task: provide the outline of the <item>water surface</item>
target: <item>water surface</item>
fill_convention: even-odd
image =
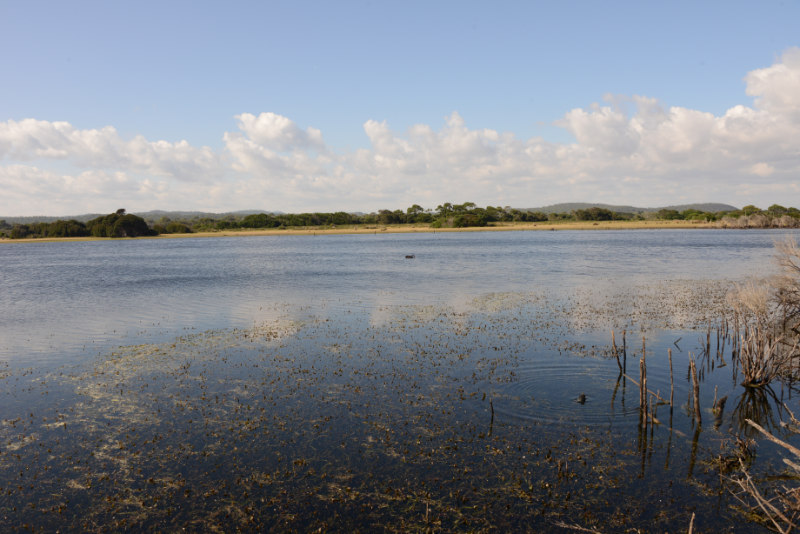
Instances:
[[[0,527],[21,529],[140,530],[549,530],[579,526],[604,531],[644,530],[683,531],[696,513],[695,529],[751,533],[758,525],[744,521],[730,490],[743,443],[756,435],[743,421],[750,416],[787,440],[784,404],[799,413],[796,386],[779,382],[756,391],[743,389],[727,344],[706,351],[707,328],[717,320],[731,282],[770,272],[774,231],[530,232],[302,237],[261,237],[12,244],[0,246],[2,285],[0,331]],[[664,399],[674,384],[674,406],[653,399],[650,423],[642,424],[636,380],[642,353],[646,354],[649,389]],[[758,477],[782,471],[780,450],[763,441],[746,462]],[[694,419],[688,370],[691,357],[699,366],[702,421]],[[612,329],[621,352],[625,373],[621,375],[611,344]],[[715,416],[710,406],[727,395],[726,410]]]
[[[772,243],[785,234],[773,231],[646,230],[632,231],[509,232],[318,236],[278,236],[189,239],[36,243],[4,243],[0,250],[0,360],[23,365],[80,360],[118,345],[148,340],[166,340],[188,329],[243,327],[286,313],[299,314],[308,309],[365,310],[374,314],[382,305],[460,304],[483,294],[548,289],[564,295],[578,288],[606,288],[609,292],[624,291],[633,285],[668,280],[735,280],[771,269]]]

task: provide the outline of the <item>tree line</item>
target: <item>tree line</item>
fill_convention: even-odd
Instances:
[[[800,210],[775,204],[764,210],[752,205],[728,212],[706,212],[694,209],[680,211],[667,209],[646,213],[617,212],[605,208],[595,207],[560,213],[549,213],[496,206],[479,207],[473,202],[458,204],[446,202],[433,209],[426,209],[416,203],[405,210],[383,209],[373,213],[321,212],[288,214],[260,213],[241,216],[229,215],[219,218],[202,217],[177,221],[164,217],[150,223],[141,217],[128,213],[123,209],[88,221],[64,220],[12,225],[0,220],[0,235],[14,239],[57,237],[132,237],[237,229],[276,229],[304,227],[327,227],[414,224],[422,224],[437,228],[483,227],[496,223],[528,222],[647,220],[681,220],[713,222],[718,221],[729,227],[800,226]]]
[[[90,220],[85,223],[75,220],[59,220],[52,222],[43,222],[24,224],[16,224],[6,229],[8,237],[12,239],[33,238],[93,237],[107,237],[111,238],[136,237],[158,235],[157,231],[151,228],[143,218],[126,212],[123,208],[113,213]]]

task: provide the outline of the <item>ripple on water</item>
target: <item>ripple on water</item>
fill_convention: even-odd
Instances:
[[[495,395],[494,409],[499,417],[554,424],[585,425],[635,425],[637,421],[638,403],[638,386],[629,381],[619,380],[619,370],[615,361],[590,358],[551,355],[546,358],[539,358],[521,363],[515,371],[516,379],[500,386]]]

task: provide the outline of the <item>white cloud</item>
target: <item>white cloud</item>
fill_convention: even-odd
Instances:
[[[751,71],[745,78],[747,85],[746,93],[750,96],[754,96],[757,107],[777,114],[790,114],[796,117],[800,112],[800,48],[792,47],[783,53],[780,61],[767,68]]]
[[[314,149],[321,150],[325,148],[321,132],[314,128],[301,129],[290,119],[274,113],[264,112],[256,116],[249,113],[244,113],[236,116],[240,130],[254,142],[267,148],[279,151],[290,151],[300,149]]]
[[[753,165],[750,169],[750,173],[763,177],[769,176],[775,172],[775,169],[771,165],[761,162]]]
[[[53,122],[31,119],[18,121],[10,120],[0,124],[0,158],[18,161],[64,160],[79,168],[98,169],[121,169],[190,181],[213,180],[221,171],[221,163],[217,154],[207,147],[195,148],[185,141],[170,143],[166,141],[148,141],[140,135],[127,142],[120,137],[112,126],[100,129],[80,130],[65,122]]]
[[[113,127],[80,131],[68,123],[27,119],[0,123],[0,214],[42,211],[58,214],[114,208],[118,203],[133,208],[199,209],[220,210],[258,207],[285,211],[398,208],[419,203],[429,208],[446,201],[526,207],[562,201],[591,201],[651,205],[713,200],[740,203],[800,205],[797,186],[800,163],[800,48],[791,48],[774,65],[746,74],[746,94],[755,98],[753,106],[737,105],[720,115],[676,106],[670,107],[648,96],[606,96],[603,103],[567,111],[558,123],[575,137],[572,143],[552,143],[539,138],[525,139],[490,129],[471,129],[456,111],[438,125],[416,124],[403,133],[392,131],[388,123],[371,119],[362,124],[369,147],[338,153],[328,148],[319,129],[300,127],[288,118],[272,113],[236,115],[238,130],[223,133],[224,150],[217,152],[185,142],[150,141],[140,136],[124,141]]]

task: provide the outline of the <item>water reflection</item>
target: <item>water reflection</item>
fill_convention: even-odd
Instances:
[[[52,372],[1,375],[0,453],[0,518],[12,517],[40,529],[107,525],[109,529],[168,530],[189,524],[200,530],[323,530],[334,521],[354,531],[400,524],[400,530],[551,530],[557,520],[588,525],[597,530],[635,529],[682,530],[699,506],[707,529],[749,532],[751,524],[730,521],[728,501],[719,506],[719,470],[711,461],[719,452],[720,432],[696,423],[689,410],[671,410],[659,398],[670,387],[668,349],[679,336],[696,339],[693,333],[668,331],[646,338],[648,388],[657,395],[642,418],[636,384],[620,372],[606,331],[574,332],[562,315],[538,296],[499,293],[472,300],[469,311],[448,306],[383,306],[379,321],[371,308],[345,310],[329,303],[311,309],[305,318],[288,317],[242,330],[220,329],[184,335],[168,343],[125,346],[90,362]],[[712,407],[714,387],[730,383],[730,366],[706,372],[700,398],[701,407]],[[628,369],[639,368],[642,349],[627,345]],[[689,381],[676,381],[676,398],[687,398]],[[688,364],[689,352],[672,354],[677,368]],[[687,340],[687,351],[700,348]]]
[[[737,234],[753,246],[698,252],[735,234],[682,233],[680,241],[667,232],[654,244],[651,234],[407,237],[187,242],[160,250],[161,243],[86,247],[87,257],[105,266],[87,282],[73,272],[85,263],[79,254],[56,259],[33,253],[17,265],[14,303],[23,303],[23,320],[5,314],[0,334],[4,347],[26,348],[19,354],[65,350],[107,328],[133,328],[133,343],[89,357],[83,350],[59,368],[0,369],[0,527],[26,525],[33,529],[112,530],[297,530],[373,530],[390,525],[400,531],[445,530],[550,530],[563,520],[600,530],[684,530],[695,510],[702,510],[704,530],[751,531],[719,493],[719,469],[712,463],[728,428],[744,430],[740,422],[751,416],[775,428],[781,413],[773,390],[741,391],[730,375],[736,366],[719,367],[698,332],[684,327],[703,323],[722,286],[709,278],[736,273],[724,260],[741,268],[764,249],[755,233]],[[669,349],[682,337],[684,350],[671,355],[675,368],[689,367],[689,351],[702,355],[698,407],[709,411],[717,390],[735,401],[719,411],[720,424],[701,426],[687,403],[663,418],[665,392],[673,386]],[[648,407],[641,410],[635,381],[620,372],[610,346],[610,326],[622,324],[629,332],[622,360],[625,371],[638,369],[645,353],[638,340],[646,335]],[[70,327],[87,322],[73,333],[45,313],[32,331],[28,320],[64,304],[83,289],[86,309],[102,310],[103,319],[80,313]],[[54,282],[36,292],[36,277],[24,278],[24,269],[55,277],[67,264],[77,288]],[[166,343],[148,343],[153,332],[138,323],[164,319]],[[677,371],[675,398],[692,400],[689,376]],[[680,266],[692,279],[663,281]],[[196,275],[177,275],[192,264]],[[414,263],[403,260],[408,251],[417,254]]]
[[[692,281],[738,279],[762,267],[761,257],[772,247],[775,232],[646,231],[638,232],[520,232],[307,237],[264,237],[77,243],[4,243],[0,248],[1,279],[0,316],[0,359],[61,363],[86,358],[84,347],[111,348],[116,344],[163,341],[188,329],[246,327],[260,320],[259,309],[270,306],[315,307],[320,301],[347,306],[446,305],[466,309],[474,298],[493,293],[551,293],[554,303],[585,311],[564,317],[575,330],[587,328],[589,314],[612,323],[650,320],[650,308],[623,308],[614,299],[639,294],[643,303],[658,299],[673,325],[691,326],[682,302],[696,292]],[[417,255],[414,261],[404,260],[408,252]],[[376,325],[385,320],[376,312]]]
[[[771,432],[781,430],[781,403],[771,385],[758,387],[742,387],[742,392],[737,398],[731,414],[731,421],[735,431],[748,438],[754,438],[759,436],[759,432],[747,423],[747,418],[755,422]]]

